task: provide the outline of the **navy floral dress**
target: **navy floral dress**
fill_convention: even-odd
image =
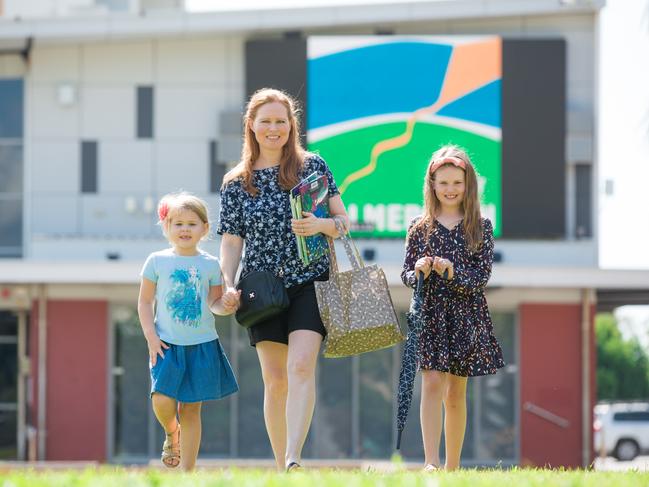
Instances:
[[[478,376],[492,374],[504,365],[501,347],[493,333],[493,326],[488,309],[484,291],[491,273],[494,243],[492,223],[487,219],[482,219],[483,231],[483,241],[476,253],[471,253],[467,247],[462,222],[450,230],[438,222],[428,238],[428,225],[413,228],[419,217],[410,224],[403,269],[401,276],[405,285],[412,288],[417,285],[414,270],[416,261],[423,256],[438,256],[452,261],[454,273],[452,280],[445,280],[433,270],[425,282],[423,309],[424,319],[422,333],[419,342],[418,364],[420,369],[448,372],[457,376]]]
[[[283,190],[278,183],[279,165],[254,171],[253,176],[253,184],[259,191],[255,198],[245,191],[240,178],[229,182],[221,191],[220,220],[216,232],[222,234],[226,233],[242,237],[245,242],[241,276],[253,271],[269,271],[278,275],[283,274],[284,286],[289,287],[311,281],[327,272],[329,268],[329,259],[327,255],[307,266],[303,265],[298,253],[296,239],[291,227],[292,216],[288,191]],[[301,179],[315,172],[327,176],[329,197],[339,194],[331,172],[326,163],[319,155],[309,154],[305,159]]]

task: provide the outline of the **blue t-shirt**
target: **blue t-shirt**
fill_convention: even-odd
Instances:
[[[162,341],[177,345],[193,345],[211,341],[217,338],[214,317],[209,308],[208,298],[210,286],[221,285],[221,269],[217,258],[203,251],[194,256],[177,256],[173,249],[166,249],[149,255],[141,271],[141,276],[156,283],[156,305],[155,320],[156,332]]]

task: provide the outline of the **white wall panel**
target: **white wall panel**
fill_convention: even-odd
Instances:
[[[31,219],[32,235],[48,234],[53,235],[67,235],[76,234],[80,231],[79,224],[79,198],[76,193],[68,194],[47,194],[37,193],[32,195],[31,200]]]
[[[590,81],[569,81],[566,85],[566,106],[568,113],[575,111],[588,113],[592,125],[594,114],[594,104],[595,88],[594,83],[591,79]],[[571,121],[569,117],[567,121]]]
[[[593,150],[593,139],[592,134],[573,134],[568,136],[566,142],[566,159],[570,162],[592,162],[594,157]]]
[[[189,83],[213,85],[224,85],[227,79],[226,72],[226,45],[225,38],[196,38],[186,39],[160,40],[156,45],[156,81],[163,84]]]
[[[185,190],[195,193],[205,193],[209,190],[208,143],[207,140],[195,142],[175,142],[163,141],[156,144],[155,188],[158,194],[181,190]]]
[[[243,116],[245,109],[245,105],[247,101],[246,96],[245,87],[245,83],[242,83],[226,90],[226,97],[223,108],[224,111],[233,112],[238,112]]]
[[[120,238],[138,236],[148,236],[152,234],[155,221],[151,214],[140,211],[133,213],[127,212],[125,196],[105,196],[101,194],[94,195],[81,195],[81,224],[82,232],[87,235]]]
[[[71,193],[75,194],[79,192],[80,184],[80,145],[77,141],[37,140],[32,144],[31,165],[31,190],[36,194],[44,192],[50,193],[55,192]]]
[[[25,76],[28,70],[26,65],[22,57],[17,55],[4,55],[0,57],[0,77],[16,78]]]
[[[99,155],[98,168],[100,193],[105,194],[113,192],[140,194],[150,194],[153,190],[153,144],[149,141],[105,141],[99,143]]]
[[[523,23],[520,17],[510,17],[506,18],[494,18],[463,20],[457,20],[448,22],[448,33],[456,35],[494,35],[519,36],[523,31]]]
[[[81,135],[85,138],[126,137],[135,138],[135,104],[136,92],[134,86],[122,87],[110,87],[90,85],[86,85],[81,94],[82,118]]]
[[[82,47],[82,77],[85,82],[105,84],[109,83],[148,84],[153,83],[153,42],[115,42],[113,43],[89,44]]]
[[[228,94],[225,89],[212,88],[208,89],[196,87],[171,88],[165,87],[156,90],[155,101],[155,133],[157,137],[168,138],[191,137],[214,138],[219,129],[219,113],[227,108],[228,102]]]
[[[62,45],[57,46],[50,46],[44,47],[38,46],[32,51],[31,70],[32,80],[37,83],[50,82],[74,81],[77,82],[80,80],[80,68],[81,48],[76,45]]]
[[[26,119],[33,137],[78,137],[80,124],[80,105],[79,101],[71,106],[64,106],[59,103],[58,99],[57,86],[52,84],[34,86],[26,93],[26,97],[30,97],[29,103],[31,108]]]
[[[242,37],[237,37],[233,36],[226,39],[226,62],[225,69],[226,83],[229,88],[245,86],[245,45],[246,39]]]

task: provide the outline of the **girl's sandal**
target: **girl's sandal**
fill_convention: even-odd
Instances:
[[[440,467],[437,466],[433,464],[428,464],[424,467],[423,471],[428,473],[431,472],[436,472],[440,470]]]
[[[178,422],[176,429],[172,432],[166,433],[166,438],[163,445],[161,460],[164,465],[169,468],[175,468],[179,466],[180,462],[180,425]],[[173,437],[176,433],[178,431],[178,441],[175,445],[173,442]]]
[[[295,462],[291,462],[287,465],[286,470],[287,473],[298,472],[302,470],[302,466],[299,463]]]

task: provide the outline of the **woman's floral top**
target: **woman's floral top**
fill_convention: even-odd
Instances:
[[[292,216],[288,191],[282,189],[278,184],[279,166],[253,171],[253,184],[259,191],[257,196],[253,197],[243,189],[241,178],[231,181],[221,191],[220,220],[216,232],[222,234],[226,233],[238,236],[244,239],[244,253],[241,276],[254,271],[269,271],[282,276],[286,287],[292,286],[313,280],[329,270],[329,259],[327,255],[307,266],[303,265],[298,253],[296,238],[291,227]],[[327,176],[329,197],[339,194],[332,174],[325,161],[318,155],[308,154],[304,162],[304,166],[300,180],[315,172]]]

